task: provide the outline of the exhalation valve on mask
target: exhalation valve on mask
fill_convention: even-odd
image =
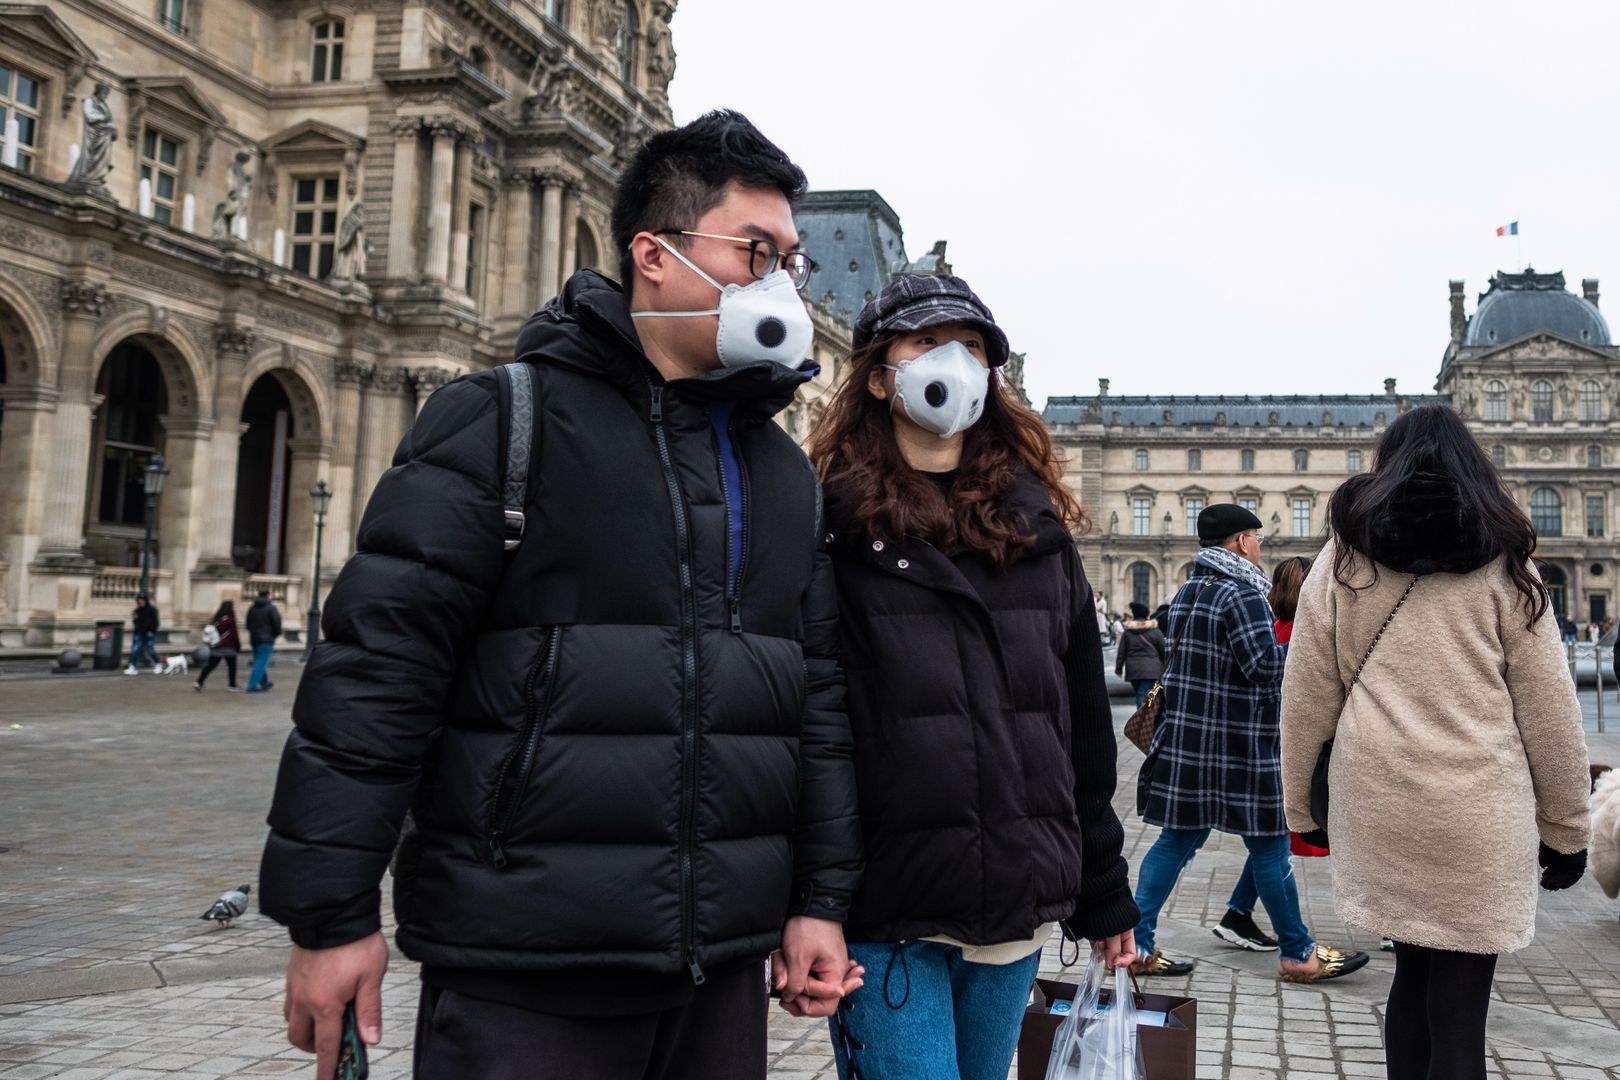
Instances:
[[[808,357],[814,338],[814,327],[790,275],[779,268],[746,286],[734,284],[722,286],[660,237],[657,242],[721,293],[718,306],[713,309],[683,312],[643,311],[631,312],[633,318],[719,316],[716,341],[718,358],[726,368],[768,360],[793,369]]]
[[[895,396],[904,406],[906,415],[920,426],[945,438],[950,438],[974,425],[982,415],[990,377],[990,371],[960,342],[950,342],[897,365],[882,365],[896,372]]]

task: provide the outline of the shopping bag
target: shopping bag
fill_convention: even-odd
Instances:
[[[1146,1080],[1136,1033],[1137,1020],[1135,1002],[1126,968],[1116,968],[1109,976],[1101,950],[1094,949],[1085,980],[1070,1013],[1061,1021],[1053,1038],[1052,1051],[1047,1065],[1046,1080]],[[1114,984],[1107,1000],[1103,1000],[1103,984],[1110,981]]]
[[[1137,1039],[1147,1080],[1195,1080],[1197,1039],[1197,998],[1150,992],[1138,992],[1133,995],[1137,1013]],[[1076,982],[1037,978],[1022,1026],[1017,1053],[1017,1080],[1044,1080],[1053,1049],[1055,1032],[1083,990]],[[1111,990],[1105,990],[1099,999],[1104,1002],[1112,1001]]]

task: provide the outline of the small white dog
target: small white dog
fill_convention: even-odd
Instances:
[[[179,673],[184,673],[188,672],[189,662],[187,656],[183,654],[178,654],[167,659],[161,670],[162,675],[173,675]]]

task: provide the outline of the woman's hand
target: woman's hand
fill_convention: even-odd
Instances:
[[[1090,942],[1094,948],[1102,950],[1106,964],[1110,969],[1114,969],[1127,966],[1137,960],[1137,953],[1134,937],[1134,928],[1123,933],[1099,940]]]

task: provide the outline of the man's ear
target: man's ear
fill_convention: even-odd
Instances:
[[[635,274],[655,286],[661,285],[668,271],[667,251],[650,232],[644,231],[635,235],[630,243],[631,262]]]

